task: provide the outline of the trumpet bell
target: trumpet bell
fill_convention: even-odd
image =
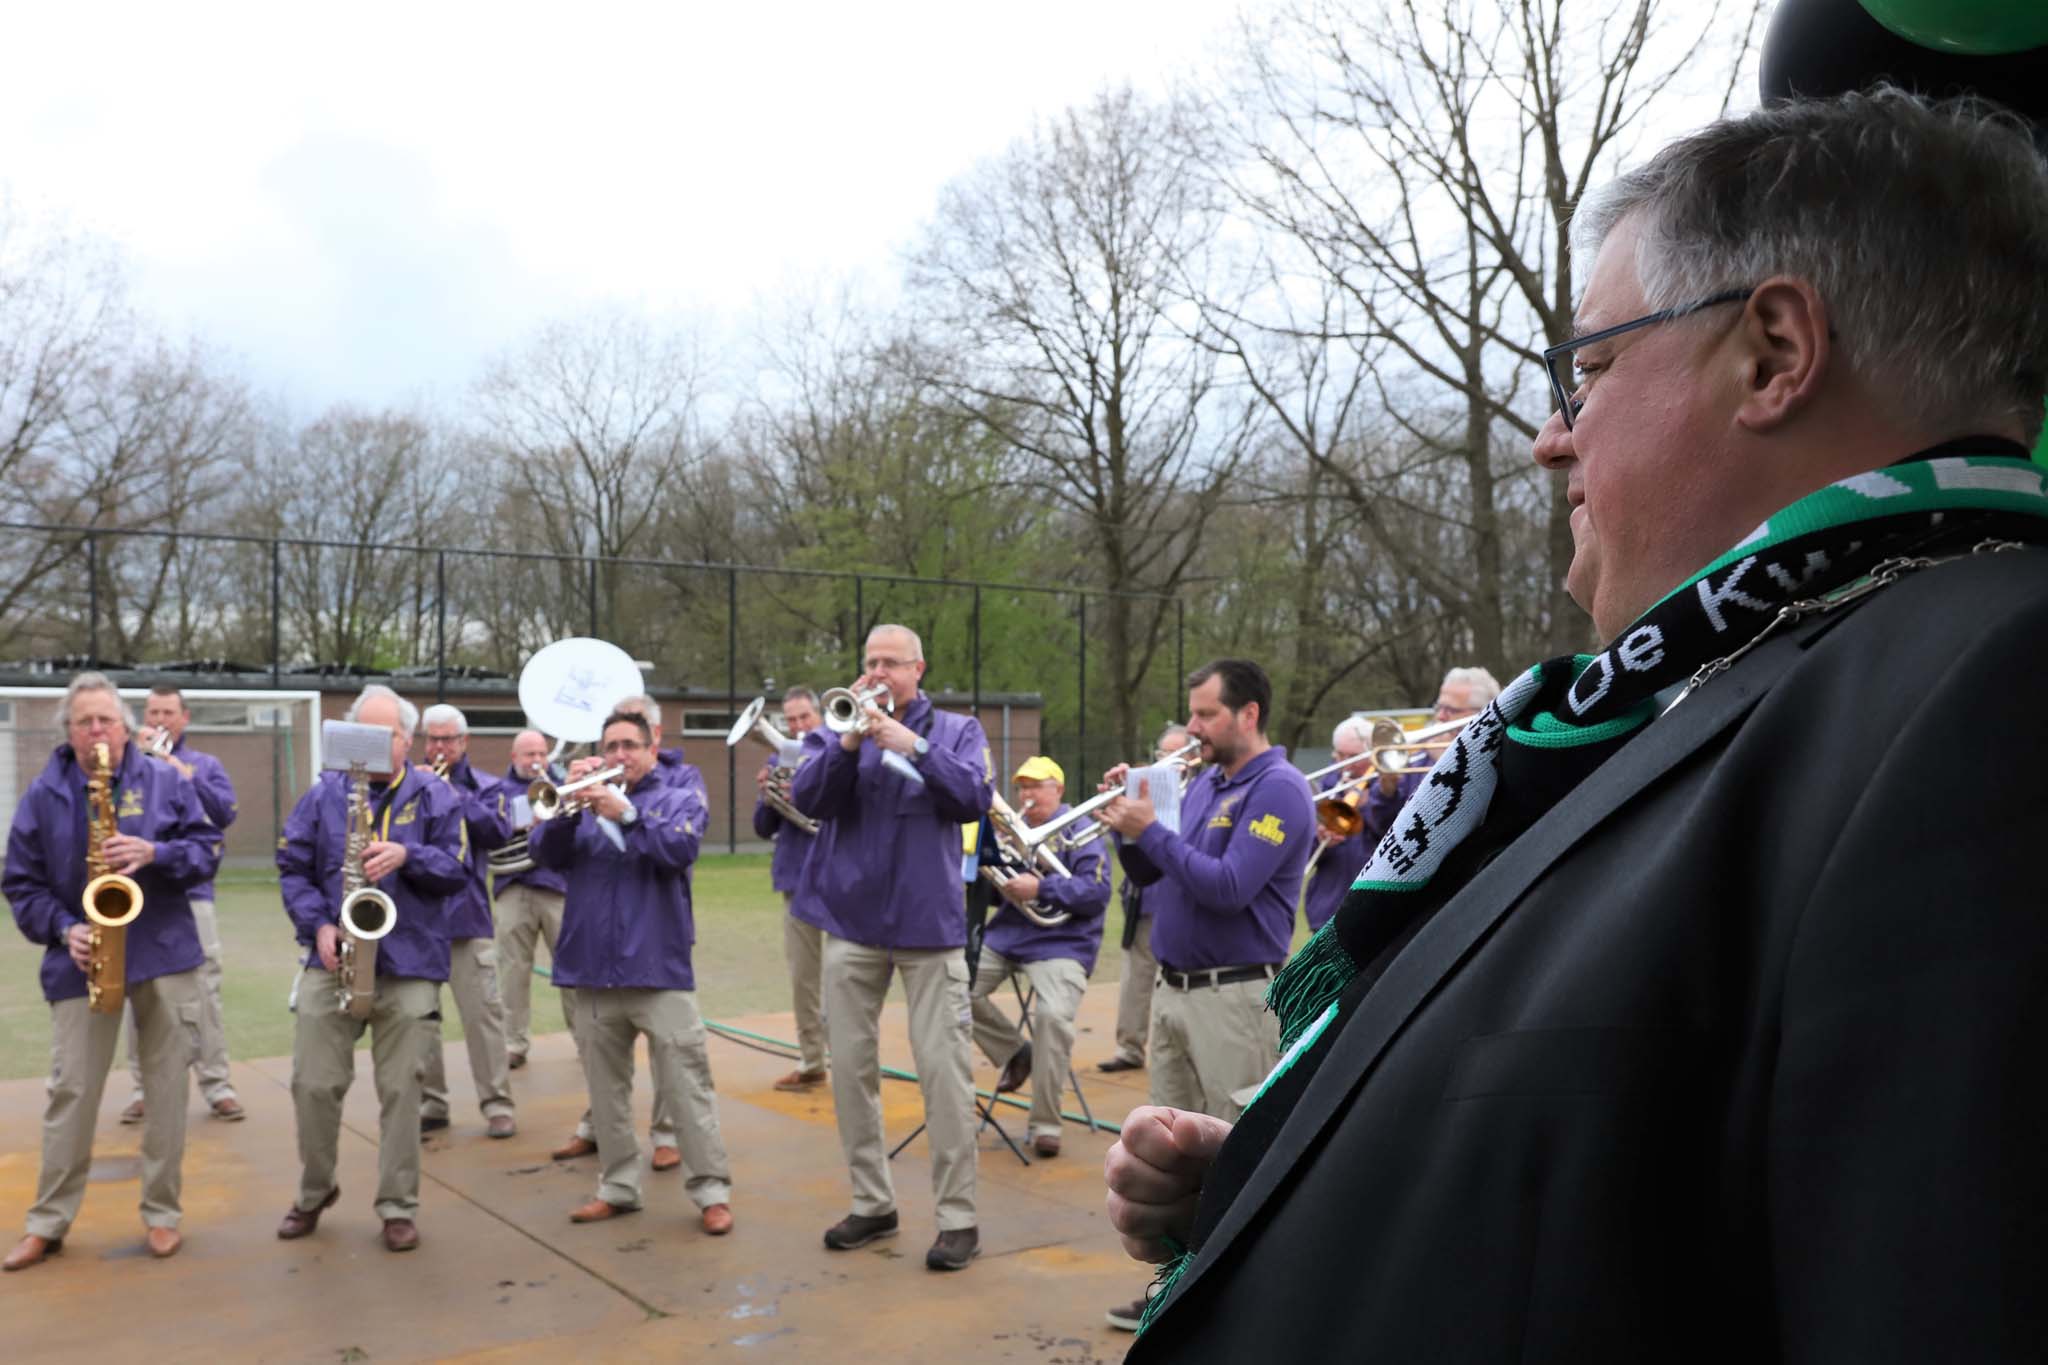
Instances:
[[[841,687],[830,688],[820,699],[824,725],[836,734],[844,734],[865,729],[864,707],[872,702],[886,712],[895,711],[893,699],[884,685],[877,684],[871,687],[857,690]]]
[[[82,898],[84,912],[90,922],[104,928],[119,928],[132,923],[142,911],[144,900],[141,888],[131,877],[117,873],[105,873],[92,879],[85,887]]]
[[[388,935],[396,926],[398,917],[395,902],[389,895],[373,887],[362,887],[343,899],[339,916],[341,926],[346,933],[360,940],[373,941]]]

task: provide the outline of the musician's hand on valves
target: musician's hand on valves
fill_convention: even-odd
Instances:
[[[603,763],[602,757],[586,756],[575,760],[568,766],[566,785],[600,769]]]
[[[151,841],[130,835],[118,834],[107,838],[102,847],[109,870],[125,875],[130,875],[155,860],[155,845]]]
[[[323,923],[317,928],[315,946],[318,958],[323,968],[330,972],[337,971],[339,964],[340,931],[337,925]]]
[[[1149,796],[1149,779],[1141,780],[1138,796],[1120,796],[1110,801],[1095,816],[1100,822],[1128,840],[1137,838],[1156,821],[1156,809]]]
[[[904,724],[895,720],[871,704],[866,708],[869,719],[868,734],[881,749],[908,757],[914,755],[918,736]]]
[[[1041,886],[1041,880],[1037,874],[1027,872],[1014,875],[1000,888],[1001,894],[1007,899],[1018,905],[1029,904],[1036,900]]]
[[[1155,1263],[1165,1262],[1185,1247],[1193,1227],[1199,1195],[1207,1175],[1233,1125],[1223,1120],[1194,1112],[1162,1107],[1138,1106],[1123,1120],[1119,1140],[1109,1149],[1104,1165],[1108,1213],[1127,1253],[1135,1259]]]
[[[765,793],[771,786],[775,765],[771,762],[763,765],[757,774],[757,790]]]
[[[617,822],[631,803],[619,792],[609,785],[600,785],[588,790],[584,795],[587,806],[598,815]]]
[[[80,970],[85,971],[90,969],[92,924],[83,923],[72,926],[66,933],[66,946],[69,956]]]
[[[1118,764],[1106,771],[1097,789],[1098,792],[1120,789],[1125,785],[1126,776],[1132,766],[1126,762]]]
[[[368,843],[364,848],[363,869],[366,882],[374,883],[398,870],[407,860],[409,851],[406,845],[399,842],[378,840]]]

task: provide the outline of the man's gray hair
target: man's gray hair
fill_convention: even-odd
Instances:
[[[615,714],[639,715],[646,720],[651,728],[661,726],[661,710],[658,702],[651,695],[641,694],[621,699],[615,703],[612,709]]]
[[[454,725],[457,736],[465,736],[469,733],[465,715],[460,709],[450,704],[438,703],[427,708],[421,717],[421,724],[427,727],[438,725]]]
[[[59,706],[57,717],[59,727],[68,729],[73,699],[85,692],[104,692],[113,696],[117,702],[124,725],[131,731],[137,729],[137,722],[131,706],[122,698],[116,685],[101,672],[91,671],[76,675],[69,684]]]
[[[1988,420],[2015,422],[2032,442],[2040,428],[2048,385],[2048,169],[2018,121],[1967,101],[1933,102],[1888,88],[1829,99],[1788,102],[1717,122],[1662,149],[1648,162],[1587,197],[1572,220],[1572,249],[1585,277],[1606,235],[1625,218],[1637,218],[1642,234],[1635,263],[1648,310],[1677,307],[1781,274],[1808,280],[1826,302],[1842,364],[1876,394],[1896,395],[1902,416],[1954,437],[1982,432]]]
[[[347,722],[355,722],[362,707],[366,702],[375,698],[386,698],[396,702],[399,715],[399,731],[409,741],[418,732],[419,714],[417,707],[388,686],[374,683],[365,686],[350,705],[343,718]]]
[[[885,632],[900,632],[911,640],[912,660],[923,660],[924,656],[921,638],[916,631],[905,625],[892,623],[885,623],[874,626],[868,633],[867,639],[871,640],[875,635]]]
[[[1188,733],[1186,724],[1176,722],[1172,722],[1163,727],[1155,743],[1155,749],[1165,747],[1165,742],[1168,736],[1174,734],[1180,734],[1183,738],[1184,745]]]
[[[1438,692],[1455,685],[1462,685],[1469,688],[1468,702],[1475,707],[1483,707],[1497,698],[1501,691],[1501,685],[1489,671],[1482,667],[1456,667],[1446,671]]]
[[[1361,744],[1361,752],[1371,745],[1371,722],[1369,718],[1353,714],[1341,720],[1334,728],[1332,734],[1332,749],[1341,744],[1347,734],[1351,735]]]

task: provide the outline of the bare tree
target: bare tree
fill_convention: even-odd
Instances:
[[[1237,359],[1305,456],[1326,467],[1379,547],[1464,617],[1472,654],[1495,669],[1583,642],[1584,620],[1562,591],[1572,547],[1561,481],[1550,495],[1543,572],[1549,592],[1538,639],[1509,638],[1514,576],[1503,546],[1524,540],[1501,520],[1526,463],[1504,452],[1502,436],[1533,439],[1548,404],[1533,364],[1542,346],[1570,335],[1574,277],[1565,227],[1581,196],[1643,132],[1649,117],[1688,96],[1687,72],[1711,72],[1723,105],[1754,35],[1759,0],[1679,5],[1670,0],[1302,0],[1266,24],[1246,25],[1244,91],[1217,112],[1233,136],[1221,175],[1275,254],[1259,309],[1209,307],[1214,344]],[[1398,497],[1401,479],[1440,463],[1458,470],[1465,497],[1433,515]],[[1409,532],[1420,525],[1452,553],[1435,558]],[[1303,340],[1331,348],[1300,368]],[[1402,435],[1398,442],[1361,438],[1370,427]],[[1357,459],[1365,450],[1383,450],[1391,465]]]
[[[927,376],[949,407],[978,421],[1024,458],[1024,476],[1037,496],[1079,520],[1098,583],[1117,594],[1175,593],[1194,559],[1203,529],[1227,496],[1248,440],[1250,407],[1218,384],[1216,357],[1190,339],[1197,317],[1182,299],[1185,281],[1208,279],[1206,258],[1222,223],[1221,206],[1189,150],[1184,107],[1152,102],[1127,89],[1108,92],[1054,120],[948,189],[910,275],[915,296],[932,329],[934,352],[954,359]],[[1142,686],[1174,617],[1167,602],[1135,595],[1116,595],[1102,605],[1101,632],[1118,752],[1136,752]]]

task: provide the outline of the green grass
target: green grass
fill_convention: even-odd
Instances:
[[[697,863],[693,883],[697,939],[694,962],[700,1005],[707,1019],[789,1009],[788,983],[783,959],[782,898],[769,887],[768,854],[708,855]],[[279,900],[275,875],[230,871],[216,884],[224,960],[223,1005],[232,1058],[283,1056],[291,1052],[292,1018],[284,1006],[302,956]],[[49,1059],[49,1017],[37,976],[42,950],[14,935],[0,957],[0,1080],[46,1075]],[[1116,941],[1122,913],[1113,899],[1103,949],[1093,981],[1115,983],[1123,958]],[[563,1029],[558,994],[536,980],[532,1029],[538,1035]],[[446,1003],[445,1038],[462,1037],[452,1000]]]

